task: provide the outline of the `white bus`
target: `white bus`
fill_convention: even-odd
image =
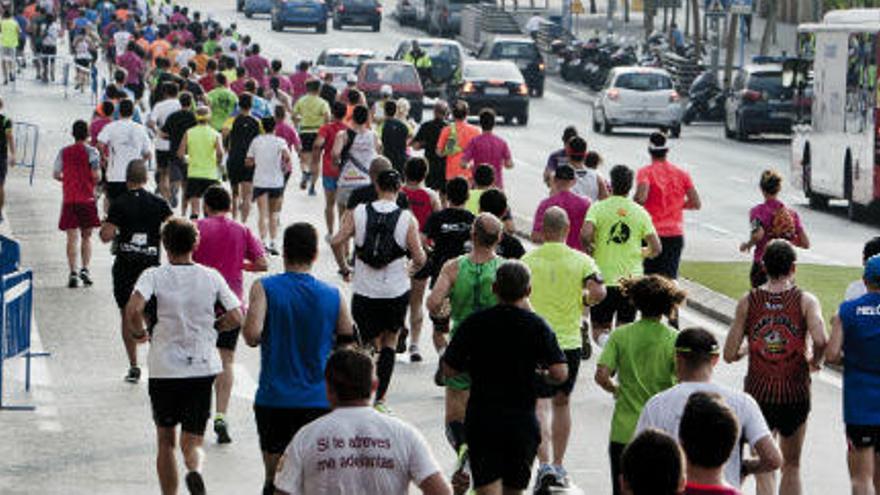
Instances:
[[[825,207],[829,199],[845,199],[848,203],[848,216],[853,219],[877,215],[875,209],[880,199],[880,143],[880,100],[877,96],[877,74],[880,34],[880,9],[855,9],[844,11],[832,11],[825,15],[822,23],[801,25],[798,29],[798,48],[799,70],[792,71],[787,64],[783,83],[787,85],[793,80],[803,103],[793,126],[791,149],[791,178],[795,187],[802,189],[813,207]]]

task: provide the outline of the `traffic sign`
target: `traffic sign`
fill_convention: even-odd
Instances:
[[[730,6],[730,13],[732,14],[747,15],[752,13],[752,7],[751,0],[734,0]]]
[[[681,8],[682,4],[681,0],[656,0],[656,8]]]
[[[571,13],[574,14],[585,14],[585,8],[583,3],[582,0],[573,0],[571,6]]]

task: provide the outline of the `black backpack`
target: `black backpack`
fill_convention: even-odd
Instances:
[[[382,269],[390,263],[406,255],[407,251],[399,246],[395,239],[394,234],[402,209],[398,208],[388,213],[380,213],[373,208],[371,203],[366,204],[367,222],[363,246],[357,247],[356,252],[358,258],[369,266],[375,269]]]

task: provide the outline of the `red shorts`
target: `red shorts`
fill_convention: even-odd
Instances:
[[[63,230],[93,228],[100,226],[96,202],[91,202],[87,203],[63,203],[59,223],[59,229]]]

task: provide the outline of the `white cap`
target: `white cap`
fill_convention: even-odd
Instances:
[[[379,90],[380,95],[385,96],[390,96],[393,94],[393,90],[391,86],[387,84],[385,84],[380,87],[380,92]]]
[[[346,78],[346,82],[351,83],[357,83],[357,76],[354,74],[349,74]]]

